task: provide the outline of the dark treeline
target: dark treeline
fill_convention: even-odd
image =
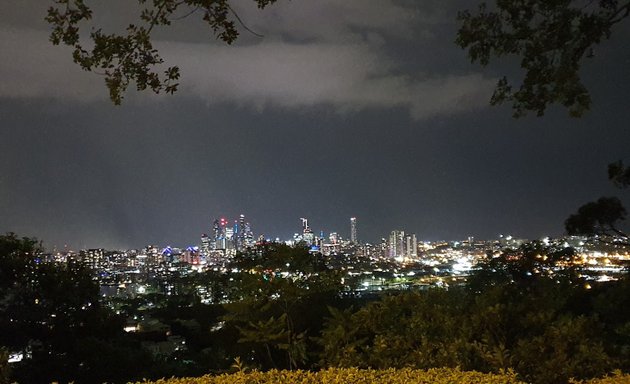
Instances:
[[[9,234],[0,238],[0,345],[7,351],[29,350],[32,356],[18,363],[6,364],[7,353],[1,355],[0,382],[40,383],[53,381],[83,383],[120,383],[147,378],[200,375],[242,369],[318,369],[326,367],[386,368],[391,367],[452,367],[490,372],[513,368],[523,380],[534,383],[563,383],[572,377],[580,379],[604,375],[615,369],[630,370],[630,279],[602,283],[586,282],[572,262],[575,257],[574,251],[535,243],[488,258],[464,286],[422,291],[387,293],[371,299],[343,296],[340,272],[328,269],[322,258],[303,249],[274,244],[238,256],[233,265],[240,272],[200,274],[182,283],[182,287],[208,286],[224,303],[203,305],[193,289],[175,296],[150,294],[118,302],[116,312],[99,301],[98,289],[87,270],[76,264],[59,265],[39,261],[37,241]],[[154,354],[143,345],[165,338],[164,328],[170,336],[181,336],[187,347],[167,355]],[[122,332],[128,317],[149,317],[165,327],[133,333]]]

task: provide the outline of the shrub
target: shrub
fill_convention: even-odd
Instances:
[[[181,378],[163,379],[153,382],[144,381],[144,384],[152,383],[157,384],[289,384],[369,384],[373,383],[384,384],[525,384],[516,378],[516,374],[511,371],[501,374],[492,374],[446,368],[423,370],[412,369],[408,368],[379,370],[348,368],[332,368],[316,372],[299,370],[291,371],[270,370],[266,372],[254,371],[248,373],[240,372],[215,376],[209,375],[197,378]]]

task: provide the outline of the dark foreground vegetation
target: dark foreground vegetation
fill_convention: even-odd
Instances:
[[[239,255],[234,262],[240,272],[206,276],[216,290],[230,298],[221,304],[203,305],[192,289],[174,297],[152,293],[118,303],[117,311],[103,304],[89,271],[79,264],[51,264],[39,259],[39,244],[34,240],[9,234],[0,237],[0,344],[6,352],[25,351],[29,357],[20,362],[7,364],[8,353],[1,354],[0,382],[39,383],[56,381],[82,383],[108,382],[115,383],[152,379],[270,369],[319,371],[331,368],[412,369],[449,368],[494,373],[514,371],[516,380],[533,383],[558,383],[604,376],[615,370],[630,372],[630,279],[600,283],[584,281],[578,268],[566,267],[575,256],[571,249],[561,249],[533,243],[488,259],[464,286],[384,294],[370,299],[341,295],[340,272],[328,269],[317,256],[304,249],[271,244],[252,253]],[[167,337],[180,337],[186,347],[165,355],[154,347]],[[129,318],[151,318],[154,324],[140,332],[126,333],[122,330]],[[290,275],[283,276],[272,272],[289,263]]]

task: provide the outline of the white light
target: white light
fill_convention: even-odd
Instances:
[[[22,361],[24,358],[24,354],[21,352],[17,352],[19,353],[14,353],[10,354],[8,359],[8,363],[14,363]]]

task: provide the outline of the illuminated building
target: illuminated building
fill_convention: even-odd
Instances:
[[[203,234],[201,238],[201,251],[204,256],[208,256],[210,254],[211,246],[211,241],[207,234]]]
[[[198,247],[189,246],[186,249],[183,253],[182,258],[181,256],[181,261],[184,262],[188,264],[199,264],[201,260],[200,259],[199,251]]]
[[[107,267],[106,262],[105,254],[105,250],[101,248],[97,249],[92,249],[84,250],[80,251],[79,256],[80,261],[85,265],[92,269],[97,270],[105,269]]]
[[[255,244],[254,236],[251,228],[251,224],[249,222],[245,222],[243,232],[245,247],[253,247]]]
[[[239,217],[239,219],[235,224],[235,236],[236,234],[235,240],[236,250],[239,251],[243,250],[245,247],[245,225],[246,227],[245,217],[242,213]]]
[[[217,240],[219,239],[221,231],[220,228],[220,223],[218,219],[215,219],[213,223],[212,232],[212,236],[210,240],[210,249],[213,250],[217,250],[218,248]]]
[[[313,245],[315,242],[315,235],[311,229],[308,224],[308,219],[302,218],[301,218],[303,230],[302,236],[301,240],[305,242],[309,245]]]
[[[351,219],[350,217],[350,239],[351,243],[356,244],[358,244],[357,237],[357,224],[356,217],[352,217]]]
[[[392,259],[413,259],[417,257],[417,239],[415,234],[406,235],[404,231],[395,230],[390,233],[388,244],[388,257]]]
[[[408,235],[406,238],[406,243],[405,256],[408,258],[415,259],[417,256],[417,239],[415,234],[411,234],[413,235]]]
[[[393,259],[405,256],[404,255],[404,244],[405,232],[398,230],[393,230],[389,236],[388,249],[388,254],[389,258]]]
[[[227,236],[228,229],[230,229],[230,232],[233,232],[233,229],[227,228],[228,221],[224,218],[220,218],[222,219],[215,221],[216,226],[215,237],[216,241],[216,245],[215,250],[223,250],[227,249],[228,245]]]
[[[232,253],[236,250],[235,245],[234,227],[225,227],[224,234],[225,232],[224,240],[224,244],[225,244],[224,248],[226,251],[226,253]]]

